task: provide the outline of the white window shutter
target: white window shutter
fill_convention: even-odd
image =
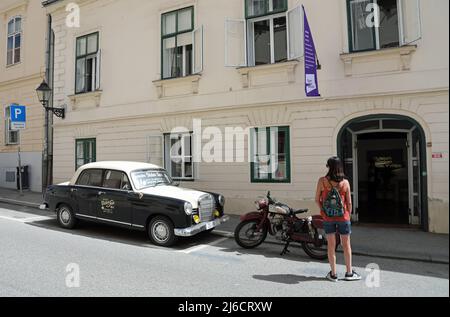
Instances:
[[[227,19],[225,23],[225,67],[243,67],[247,66],[247,44],[246,27],[246,23],[245,19]]]
[[[298,6],[293,9],[289,10],[287,13],[288,37],[288,59],[292,60],[300,58],[304,55],[304,45],[303,41],[304,35],[303,29],[304,25],[303,18],[303,11],[301,6]]]
[[[150,135],[147,140],[148,144],[147,149],[148,157],[147,159],[148,163],[156,165],[162,167],[164,167],[164,139],[163,135]]]
[[[192,33],[193,53],[193,72],[194,74],[198,74],[202,72],[203,70],[203,48],[204,34],[204,30],[203,26],[201,26],[193,31]]]
[[[422,28],[420,6],[420,0],[397,0],[399,16],[400,40],[400,45],[405,46],[414,43],[422,38]]]
[[[100,90],[101,80],[101,50],[99,49],[97,53],[95,65],[95,90]]]

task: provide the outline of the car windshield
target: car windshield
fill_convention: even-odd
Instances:
[[[154,187],[161,185],[168,185],[172,184],[172,180],[165,170],[154,170],[148,169],[150,170],[143,170],[135,171],[131,173],[131,177],[135,186],[137,190],[141,190],[145,188]]]

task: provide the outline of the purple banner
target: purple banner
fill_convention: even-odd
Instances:
[[[306,13],[304,6],[303,5],[304,17],[304,45],[305,67],[305,89],[307,97],[320,97],[318,82],[317,71],[316,55],[316,50],[313,38],[308,21]]]

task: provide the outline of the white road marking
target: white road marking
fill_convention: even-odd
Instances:
[[[31,215],[25,212],[23,212],[12,210],[1,208],[0,207],[0,212],[4,215],[0,215],[0,219],[17,222],[23,223],[27,223],[46,220],[54,219],[54,217],[48,216],[41,216]]]
[[[0,216],[0,219],[11,221],[19,222],[22,223],[26,223],[40,221],[49,220],[54,218],[42,216],[37,217],[19,218],[10,217],[4,216]]]
[[[193,247],[185,250],[178,251],[179,253],[183,253],[188,254],[199,251],[200,250],[204,249],[208,247],[216,245],[220,243],[229,239],[230,238],[224,238],[217,240],[211,243],[198,246]]]

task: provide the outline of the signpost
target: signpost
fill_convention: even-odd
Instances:
[[[12,104],[10,107],[10,120],[11,130],[24,130],[26,127],[26,107],[21,105]],[[20,147],[18,147],[18,157],[19,179],[19,183],[20,195],[23,195],[22,174],[21,158]]]

